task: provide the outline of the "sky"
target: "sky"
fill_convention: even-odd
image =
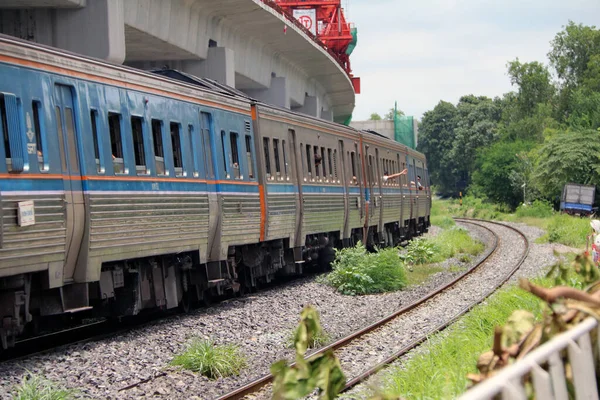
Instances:
[[[492,97],[499,96],[512,90],[506,67],[506,63],[517,58],[522,62],[537,61],[548,64],[547,54],[550,49],[550,43],[558,32],[571,20],[579,24],[600,26],[600,0],[414,0],[410,1],[378,0],[343,0],[348,20],[358,27],[358,45],[351,57],[352,74],[361,78],[362,93],[356,96],[356,106],[353,116],[355,121],[368,119],[372,112],[376,112],[383,116],[397,101],[399,110],[421,119],[423,113],[434,108],[441,99],[456,104],[461,95],[471,94]]]

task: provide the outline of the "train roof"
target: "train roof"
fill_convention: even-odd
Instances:
[[[243,92],[233,87],[221,83],[209,78],[198,77],[175,69],[164,68],[160,69],[150,70],[150,72],[159,75],[187,83],[199,86],[207,90],[228,96],[241,98],[250,101],[257,101]]]

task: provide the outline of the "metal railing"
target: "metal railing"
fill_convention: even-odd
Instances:
[[[598,361],[594,357],[598,349],[592,349],[590,336],[595,328],[598,333],[598,321],[592,318],[588,318],[577,326],[555,337],[512,365],[505,368],[496,375],[488,379],[465,393],[459,400],[477,400],[497,398],[516,400],[529,399],[522,379],[531,374],[534,398],[547,400],[571,398],[568,391],[564,364],[561,355],[565,349],[571,368],[575,399],[583,399],[598,400],[598,394],[595,367]]]
[[[347,75],[351,77],[350,73],[346,69],[344,62],[331,50],[315,35],[302,24],[295,18],[287,12],[281,7],[273,0],[260,0],[265,4],[269,6],[275,10],[283,16],[290,22],[297,27],[322,48],[339,64]]]

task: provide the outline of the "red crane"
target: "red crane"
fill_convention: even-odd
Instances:
[[[350,55],[356,46],[357,38],[357,30],[347,22],[341,4],[341,0],[275,0],[275,3],[289,15],[295,18],[333,53],[337,58],[343,67],[352,79],[356,93],[360,93],[360,78],[354,78],[351,72],[350,59]]]

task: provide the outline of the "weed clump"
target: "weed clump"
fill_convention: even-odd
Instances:
[[[399,290],[406,286],[407,279],[404,267],[396,248],[379,249],[374,253],[368,253],[364,245],[360,241],[356,246],[336,251],[336,258],[332,265],[332,272],[322,279],[323,282],[335,288],[343,294],[352,295],[361,295]]]
[[[211,379],[215,379],[233,375],[239,375],[240,371],[246,367],[247,363],[245,358],[237,346],[229,344],[217,346],[210,340],[204,340],[196,338],[191,343],[185,351],[181,354],[176,356],[171,363],[171,365],[180,366],[184,368],[201,374]]]
[[[577,218],[564,214],[559,215],[555,215],[550,221],[547,227],[547,233],[544,237],[549,243],[560,243],[568,246],[577,247],[582,247],[586,245],[586,240],[587,236],[590,232],[590,223],[588,218]]]
[[[71,390],[64,389],[59,387],[54,383],[39,376],[29,374],[28,376],[24,377],[20,385],[15,388],[14,399],[17,400],[66,400],[74,398],[75,392]]]
[[[406,252],[401,254],[400,257],[404,262],[412,265],[417,264],[424,264],[428,263],[433,259],[435,255],[437,250],[435,244],[427,239],[421,238],[416,238],[409,242],[406,248]]]
[[[552,204],[547,201],[541,200],[536,200],[530,205],[521,205],[517,208],[516,212],[516,216],[520,218],[528,217],[537,218],[546,218],[550,217],[554,214],[554,210]]]

